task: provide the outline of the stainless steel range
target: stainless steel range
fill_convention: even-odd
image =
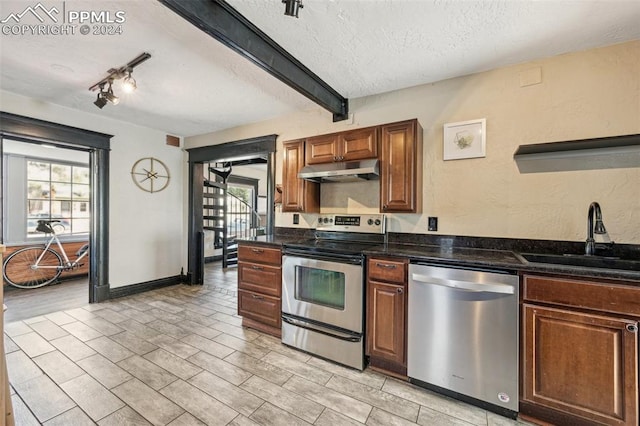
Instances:
[[[363,250],[374,245],[383,244],[385,239],[385,215],[335,215],[320,215],[316,227],[316,239],[284,244],[282,288],[282,343],[359,370],[364,368],[364,261]]]

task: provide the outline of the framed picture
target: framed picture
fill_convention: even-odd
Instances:
[[[444,160],[449,160],[485,157],[486,131],[486,119],[477,119],[468,121],[452,123],[446,123],[444,126]]]

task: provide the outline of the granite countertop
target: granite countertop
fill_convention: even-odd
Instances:
[[[522,258],[517,250],[507,250],[466,247],[456,247],[448,245],[408,244],[394,242],[386,244],[375,245],[362,253],[367,256],[385,256],[406,257],[415,262],[428,262],[445,266],[476,267],[506,270],[510,271],[554,274],[630,281],[640,286],[640,271],[634,271],[539,263],[528,262]],[[289,244],[299,243],[309,239],[308,235],[297,234],[293,235],[273,235],[252,237],[239,240],[239,244],[254,244],[277,247],[283,247]]]

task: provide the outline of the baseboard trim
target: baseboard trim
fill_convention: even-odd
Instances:
[[[184,278],[182,275],[167,277],[120,287],[109,289],[109,298],[114,299],[141,293],[148,291],[165,287],[179,284],[183,282]]]

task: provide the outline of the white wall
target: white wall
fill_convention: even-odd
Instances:
[[[279,135],[276,176],[276,182],[281,182],[282,168],[281,141],[355,128],[417,118],[424,129],[424,150],[423,213],[390,215],[390,230],[396,232],[427,233],[427,216],[439,216],[439,234],[580,241],[585,239],[587,209],[591,201],[599,201],[603,210],[604,221],[612,239],[620,243],[640,244],[640,167],[521,174],[512,156],[519,145],[640,133],[640,40],[583,52],[578,52],[374,96],[350,100],[350,109],[354,116],[353,122],[332,123],[330,114],[320,108],[268,121],[185,139],[185,147],[191,148],[275,133]],[[487,119],[487,158],[443,161],[443,124],[479,118]],[[348,185],[322,184],[321,211],[346,210],[350,212],[378,211],[377,184],[357,183]],[[292,214],[276,213],[276,226],[292,226]],[[536,72],[541,70],[541,83],[522,86],[521,80]],[[314,221],[316,215],[302,215],[301,227],[309,227]]]
[[[109,275],[112,288],[178,275],[182,267],[186,267],[186,243],[183,208],[185,201],[183,196],[186,183],[184,179],[186,156],[181,149],[166,145],[164,132],[109,119],[99,115],[70,109],[2,91],[0,99],[0,109],[7,112],[113,135],[111,139],[109,193],[110,234],[109,245]],[[142,191],[133,182],[130,174],[132,165],[141,157],[157,157],[169,167],[173,179],[165,190],[153,194]]]

